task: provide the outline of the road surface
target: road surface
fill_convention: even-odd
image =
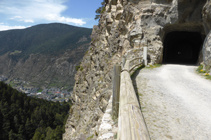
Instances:
[[[196,74],[195,69],[196,71],[197,66],[174,65],[168,64],[160,67],[151,69],[149,68],[145,68],[136,73],[136,74],[133,78],[134,86],[139,95],[140,102],[142,111],[149,131],[150,136],[152,140],[211,140],[211,81],[208,80]]]

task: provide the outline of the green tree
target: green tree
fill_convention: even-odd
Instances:
[[[64,131],[64,126],[66,122],[67,117],[68,117],[67,113],[68,113],[70,107],[69,103],[49,102],[45,100],[37,99],[30,97],[28,97],[24,94],[20,93],[16,90],[9,87],[1,82],[0,83],[0,127],[0,140],[9,140],[7,139],[14,140],[38,140],[36,139],[42,140],[46,139],[47,140],[58,140],[62,139],[62,135]]]
[[[32,127],[31,121],[30,121],[28,117],[25,125],[26,138],[28,139],[32,138],[32,137],[34,134]]]
[[[18,132],[18,134],[24,135],[25,131],[25,129],[23,125],[20,125]]]
[[[53,138],[53,131],[51,127],[47,127],[46,130],[46,136],[45,140],[52,140]]]
[[[40,139],[42,134],[38,131],[36,131],[32,139],[33,140],[42,140]]]
[[[17,93],[13,93],[11,97],[11,102],[14,103],[16,102],[17,98]]]
[[[8,138],[8,132],[10,132],[11,127],[10,126],[11,122],[10,122],[9,107],[8,103],[6,102],[5,102],[2,107],[1,111],[3,115],[3,125],[2,126],[4,138]]]
[[[0,111],[0,126],[4,125],[3,124],[3,116],[1,112],[1,108]],[[2,131],[2,127],[0,127],[0,138],[2,134],[3,129]]]
[[[15,103],[12,103],[11,107],[10,105],[10,115],[13,116],[17,115],[18,113],[18,107]]]
[[[14,133],[12,129],[11,129],[9,133],[9,140],[17,140],[18,139],[18,135]]]
[[[102,1],[104,2],[101,2],[101,7],[100,7],[94,12],[96,13],[95,20],[98,20],[99,19],[101,14],[105,11],[105,3],[106,5],[105,0]]]
[[[62,125],[63,125],[63,120],[62,115],[61,115],[57,113],[56,112],[54,124],[55,126]]]
[[[55,140],[59,140],[62,139],[62,134],[63,134],[61,126],[57,126],[55,130],[54,129],[53,137],[51,137]]]

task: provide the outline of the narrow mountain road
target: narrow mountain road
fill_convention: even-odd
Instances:
[[[162,66],[158,68],[151,69],[149,68],[145,68],[136,73],[133,79],[134,86],[139,95],[140,102],[142,111],[148,128],[150,136],[152,140],[211,140],[211,81],[207,80],[200,76],[195,73],[197,66],[173,65],[168,64]]]

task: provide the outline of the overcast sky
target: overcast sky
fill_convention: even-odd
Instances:
[[[92,28],[93,26],[98,24],[98,22],[94,20],[95,15],[95,11],[99,6],[100,8],[100,3],[104,0],[0,0],[0,31],[4,30],[13,29],[20,29],[32,26],[39,24],[48,23],[65,23],[71,25],[83,27]]]

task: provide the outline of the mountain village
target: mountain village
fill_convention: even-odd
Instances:
[[[72,91],[68,92],[67,90],[63,90],[59,88],[54,87],[48,88],[43,87],[41,88],[29,86],[25,86],[25,85],[29,85],[29,83],[25,81],[18,79],[8,80],[8,78],[6,76],[2,75],[0,77],[0,81],[2,81],[10,85],[17,90],[26,94],[27,94],[27,96],[35,97],[41,99],[45,99],[45,100],[57,102],[57,101],[62,102],[68,102],[70,97],[71,97]]]

